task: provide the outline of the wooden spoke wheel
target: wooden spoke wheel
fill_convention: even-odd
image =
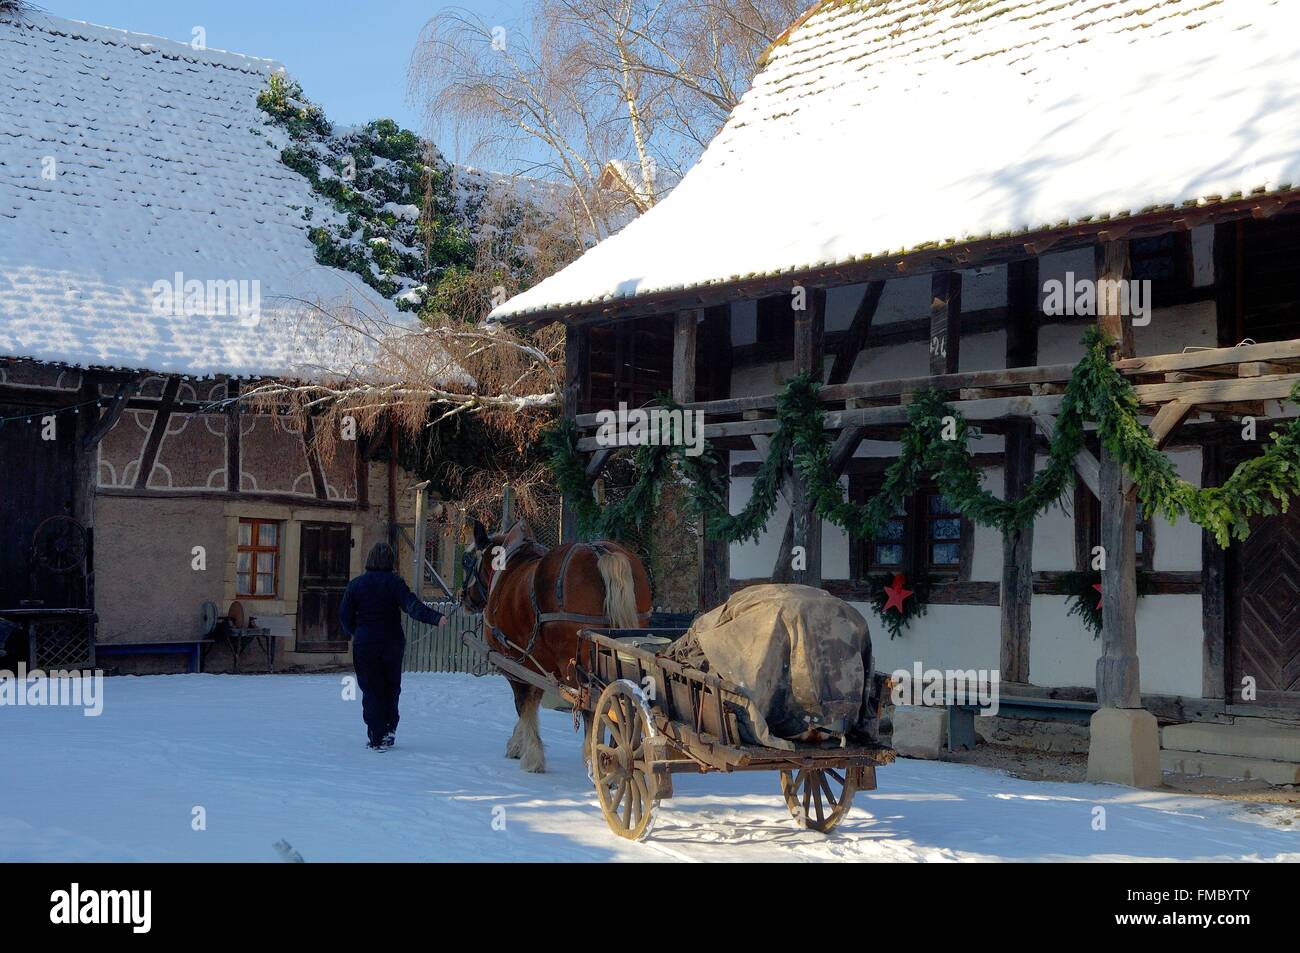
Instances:
[[[844,771],[827,768],[823,769],[801,769],[796,773],[786,770],[780,771],[780,786],[790,813],[796,822],[807,829],[827,834],[848,814],[861,779],[861,768],[850,768]]]
[[[623,679],[611,683],[602,693],[597,702],[591,739],[591,769],[601,809],[610,828],[621,837],[639,841],[648,834],[658,801],[654,796],[657,789],[653,775],[653,751],[651,743],[655,730],[648,706],[639,688],[631,681]]]

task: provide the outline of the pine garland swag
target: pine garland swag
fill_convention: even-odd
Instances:
[[[791,378],[777,398],[777,426],[743,511],[732,515],[728,505],[728,478],[717,473],[718,455],[709,447],[693,458],[677,446],[640,446],[636,452],[637,481],[625,500],[605,508],[594,501],[577,446],[577,428],[571,420],[560,421],[547,436],[552,470],[585,536],[640,536],[651,514],[655,483],[663,477],[669,455],[675,456],[690,485],[689,500],[706,522],[710,536],[729,542],[756,540],[773,514],[782,478],[793,469],[807,483],[817,516],[860,538],[873,537],[929,475],[954,509],[975,523],[1000,529],[1023,528],[1061,499],[1075,481],[1074,458],[1085,445],[1085,421],[1095,421],[1103,445],[1121,462],[1136,484],[1138,505],[1145,515],[1161,514],[1172,523],[1180,514],[1211,532],[1221,547],[1248,535],[1250,518],[1286,510],[1291,496],[1300,494],[1300,417],[1274,433],[1264,453],[1240,464],[1220,487],[1196,487],[1178,477],[1173,464],[1155,444],[1138,419],[1138,400],[1132,386],[1112,365],[1106,351],[1110,343],[1096,327],[1084,333],[1085,355],[1076,366],[1063,394],[1046,466],[1030,481],[1019,501],[1002,500],[982,487],[982,474],[971,458],[967,441],[978,433],[934,389],[914,393],[897,459],[888,467],[880,492],[864,503],[850,502],[830,466],[831,443],[817,397],[819,384],[805,373]],[[1299,384],[1289,398],[1300,404]]]

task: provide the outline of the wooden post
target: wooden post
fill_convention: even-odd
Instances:
[[[566,364],[566,377],[562,411],[566,419],[573,420],[581,410],[590,372],[589,335],[585,327],[570,324],[566,326],[565,342]],[[579,539],[576,521],[568,501],[563,502],[560,533],[561,542],[573,542]]]
[[[792,546],[802,548],[801,568],[789,567],[791,582],[818,587],[822,586],[822,521],[815,513],[806,483],[792,472],[789,485],[792,516]],[[807,294],[806,309],[794,312],[794,373],[811,373],[815,379],[821,380],[823,372],[823,336],[826,294],[824,289],[810,289]]]
[[[423,583],[426,540],[426,515],[429,481],[424,481],[412,488],[415,493],[413,545],[414,550],[410,574],[410,588],[417,598],[421,598]]]
[[[695,401],[696,383],[696,356],[698,323],[700,318],[700,312],[696,310],[684,310],[676,313],[675,318],[672,375],[672,396],[676,402],[684,404]]]
[[[959,272],[937,272],[932,275],[932,298],[930,320],[929,361],[930,374],[934,376],[958,372],[959,366],[961,327],[961,306],[962,280]]]
[[[1136,501],[1128,491],[1122,464],[1102,445],[1100,460],[1101,544],[1104,550],[1105,566],[1102,575],[1103,653],[1097,664],[1097,689],[1099,706],[1118,708],[1141,708],[1136,629],[1136,557],[1135,553]],[[1115,312],[1116,299],[1102,292],[1102,282],[1126,280],[1129,273],[1128,242],[1116,241],[1100,244],[1097,254],[1098,270],[1098,322],[1101,329],[1117,343],[1114,349],[1123,359],[1134,356],[1132,326],[1129,317]]]
[[[1227,689],[1225,667],[1227,600],[1227,551],[1219,546],[1211,531],[1202,529],[1202,579],[1203,635],[1202,696],[1206,698],[1224,698]],[[1222,445],[1217,441],[1209,438],[1202,446],[1201,487],[1221,486],[1224,469]]]
[[[1029,679],[1031,608],[1033,589],[1032,559],[1034,527],[1032,523],[1022,529],[1004,533],[1001,599],[1001,639],[1000,660],[1001,676],[1005,681],[1027,683]],[[1038,260],[1030,259],[1008,265],[1008,322],[1006,338],[1006,364],[1007,368],[1032,366],[1037,363],[1039,308]],[[1017,419],[1009,422],[1004,438],[1004,495],[1007,500],[1019,499],[1035,474],[1035,426],[1032,420]]]
[[[730,596],[730,546],[728,542],[708,537],[707,519],[701,517],[699,549],[698,607],[700,611],[708,611],[725,602]],[[702,313],[703,322],[691,336],[691,357],[692,377],[695,365],[696,335],[701,328],[704,332],[709,359],[710,375],[716,390],[720,385],[726,387],[725,393],[730,394],[731,317],[729,305]],[[720,449],[714,477],[727,486],[730,478],[730,452]]]

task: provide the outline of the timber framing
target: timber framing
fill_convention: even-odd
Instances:
[[[1166,403],[1178,402],[1178,414],[1185,418],[1198,408],[1221,406],[1248,401],[1284,401],[1300,378],[1300,339],[1273,343],[1245,345],[1114,361],[1115,368],[1132,382],[1140,406],[1155,418]],[[908,423],[906,396],[928,386],[947,391],[995,391],[1004,396],[953,399],[949,403],[968,420],[978,422],[1053,416],[1060,411],[1062,395],[1034,393],[1036,383],[1066,384],[1074,365],[1048,365],[826,386],[819,391],[828,430],[839,431],[855,427],[904,426]],[[770,436],[779,428],[775,415],[776,394],[691,403],[686,407],[705,414],[705,438]],[[1258,362],[1266,362],[1287,372],[1254,376],[1224,376],[1224,371],[1253,373]],[[581,414],[575,418],[580,430],[595,428],[596,414]],[[1160,439],[1167,440],[1174,431],[1168,412],[1160,425]],[[579,451],[599,450],[594,435],[580,438]],[[849,406],[868,400],[877,406]],[[1174,372],[1180,372],[1178,380],[1165,380]],[[768,414],[755,419],[754,412]]]

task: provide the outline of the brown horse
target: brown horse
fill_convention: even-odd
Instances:
[[[507,533],[489,536],[482,524],[475,520],[473,548],[466,551],[461,602],[468,611],[483,612],[486,639],[494,649],[532,669],[576,688],[574,673],[578,631],[585,627],[631,628],[648,625],[651,600],[649,577],[639,558],[618,543],[607,541],[565,544],[549,550],[534,541],[526,524],[518,521]],[[525,772],[545,771],[544,751],[538,728],[538,712],[544,692],[539,688],[507,676],[513,690],[518,722],[506,746],[506,757],[519,759]]]

